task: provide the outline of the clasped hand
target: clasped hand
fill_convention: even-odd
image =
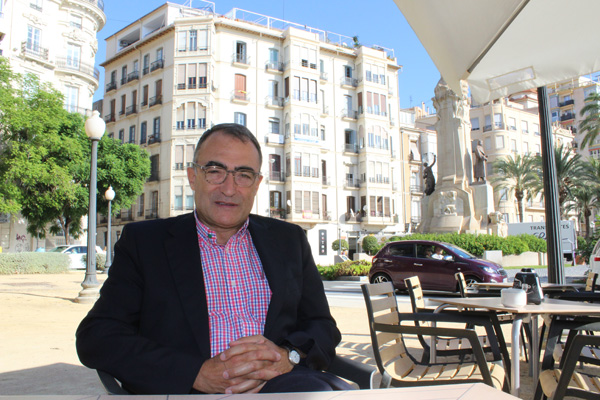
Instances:
[[[194,383],[194,388],[205,393],[257,393],[267,381],[275,377],[288,372],[293,368],[287,357],[287,350],[283,349],[261,335],[257,335],[242,338],[230,343],[230,348],[203,363]]]

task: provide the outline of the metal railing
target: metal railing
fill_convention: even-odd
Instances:
[[[48,60],[49,50],[38,45],[34,45],[33,43],[28,43],[27,41],[23,41],[21,47],[22,53],[27,56],[39,58],[44,60]]]
[[[56,57],[56,63],[57,67],[71,70],[80,72],[87,75],[92,76],[96,79],[99,79],[99,70],[92,65],[87,63],[84,63],[79,60],[68,57]],[[114,90],[116,88],[116,82],[113,83],[115,84]],[[113,82],[110,82],[111,85]]]
[[[163,68],[164,68],[164,59],[159,59],[161,60],[157,60],[151,63],[150,68],[150,72],[152,72],[158,69]]]

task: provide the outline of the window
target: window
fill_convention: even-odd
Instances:
[[[155,137],[155,141],[160,134],[160,117],[155,117],[153,123],[153,133]]]
[[[42,0],[30,0],[30,7],[38,11],[42,11]]]
[[[138,216],[144,216],[145,199],[145,195],[143,192],[138,198]]]
[[[147,129],[147,123],[148,122],[144,121],[141,123],[140,130],[140,144],[144,144],[146,143]]]
[[[279,70],[279,50],[277,49],[273,48],[269,49],[269,61],[268,68],[276,70]]]
[[[235,74],[235,82],[234,98],[236,99],[243,100],[247,100],[246,83],[246,76],[241,74]]]
[[[280,122],[278,118],[269,118],[269,133],[274,134],[280,134]]]
[[[185,209],[188,210],[193,210],[194,208],[194,195],[192,190],[188,187],[186,187],[185,205]]]
[[[27,42],[26,47],[29,50],[35,53],[42,53],[41,44],[41,30],[32,26],[28,26]]]
[[[518,152],[517,147],[517,141],[515,139],[511,139],[511,152],[516,153]]]
[[[162,60],[163,60],[163,48],[159,48],[158,50],[157,48],[156,55],[156,59],[157,61]]]
[[[529,153],[529,144],[527,142],[523,142],[523,153],[524,155],[528,155]]]
[[[517,131],[516,124],[516,119],[513,117],[509,117],[508,120],[508,125],[509,130]]]
[[[499,192],[500,194],[500,201],[508,201],[508,189],[506,188],[501,188]]]
[[[192,51],[196,51],[198,42],[197,39],[197,30],[190,30],[189,35],[189,50]]]
[[[241,41],[237,41],[236,44],[235,62],[246,64],[247,63],[246,56],[246,43]]]
[[[206,30],[201,30],[197,32],[198,36],[198,41],[197,39],[198,45],[198,50],[207,50],[208,48],[208,31]]]
[[[471,118],[471,122],[472,130],[478,130],[480,129],[479,122],[479,118]]]
[[[345,66],[344,67],[344,77],[347,78],[352,78],[352,67],[348,65],[347,65]]]
[[[69,17],[69,25],[78,29],[82,29],[82,17],[78,15],[72,14],[70,14]]]
[[[486,137],[484,140],[484,146],[485,150],[491,150],[492,146],[491,143],[491,139],[490,137]]]
[[[529,130],[528,129],[528,122],[526,121],[521,121],[521,130],[523,134],[528,134]]]
[[[244,113],[238,112],[234,112],[234,122],[241,125],[246,126],[246,114]]]
[[[132,143],[131,144],[135,143],[135,133],[136,127],[135,125],[131,125],[129,129],[129,139],[128,143]]]
[[[124,141],[124,129],[120,129],[118,134],[119,136],[118,135],[119,142],[120,140],[122,144]]]
[[[149,89],[148,85],[144,85],[142,90],[143,94],[142,95],[142,99],[141,106],[147,106],[148,104],[149,93]]]
[[[540,136],[538,135],[540,135],[539,124],[535,123],[533,125],[533,131],[534,135]]]
[[[502,114],[496,113],[494,115],[494,127],[499,129],[503,129],[502,116]]]
[[[198,65],[198,88],[203,89],[207,88],[207,64],[205,63],[201,63],[199,64]]]
[[[495,145],[497,150],[498,149],[503,149],[504,147],[504,136],[498,135],[500,136],[496,136]]]
[[[143,73],[145,76],[148,72],[149,74],[150,60],[150,56],[149,54],[145,54],[143,58]]]
[[[183,210],[183,186],[174,186],[174,210],[179,211]]]
[[[71,86],[66,86],[66,95],[65,93],[66,109],[70,112],[76,112],[78,109],[78,98],[79,88]]]
[[[153,155],[150,157],[151,165],[151,173],[149,179],[148,177],[148,181],[155,181],[159,179],[159,155],[157,154],[158,155]]]

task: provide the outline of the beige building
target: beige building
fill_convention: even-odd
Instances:
[[[358,238],[367,233],[400,233],[405,231],[408,215],[403,212],[408,206],[408,134],[401,133],[398,88],[399,67],[392,51],[378,46],[361,46],[348,37],[242,10],[234,9],[224,16],[213,14],[214,4],[202,9],[167,3],[108,37],[105,63],[106,83],[103,107],[108,134],[127,142],[136,143],[151,154],[152,174],[135,206],[120,213],[113,223],[113,242],[117,239],[124,223],[137,220],[169,217],[194,210],[193,194],[187,185],[186,168],[191,163],[195,144],[206,129],[217,123],[234,122],[246,125],[261,141],[264,157],[262,172],[265,177],[257,196],[253,212],[283,219],[301,226],[306,232],[317,263],[332,264],[335,253],[330,246],[339,236],[349,241],[352,253]],[[106,246],[106,218],[100,218],[98,245]]]
[[[526,92],[480,106],[475,105],[470,109],[471,127],[471,135],[473,141],[481,140],[488,159],[486,166],[487,181],[494,178],[494,172],[492,166],[495,160],[499,158],[517,154],[524,155],[541,155],[541,144],[537,96],[534,92]],[[519,222],[517,215],[517,206],[513,195],[508,193],[504,188],[494,192],[494,203],[496,210],[502,213],[506,222],[511,223]],[[524,222],[534,222],[543,221],[545,217],[544,204],[543,200],[539,197],[524,203]],[[562,145],[572,148],[573,136],[571,130],[564,128],[557,123],[552,124],[554,146]]]
[[[91,116],[93,94],[98,87],[99,71],[93,67],[97,48],[96,33],[102,29],[106,21],[103,0],[0,0],[0,55],[8,59],[14,72],[35,74],[42,82],[48,82],[65,95],[65,109]],[[5,251],[13,252],[34,250],[38,246],[45,246],[26,232],[26,221],[19,215],[0,215],[0,247]]]

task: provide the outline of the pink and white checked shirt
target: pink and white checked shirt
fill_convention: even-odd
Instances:
[[[247,227],[249,220],[229,240],[226,245],[217,245],[215,232],[198,220],[195,212],[196,224],[208,307],[211,353],[213,357],[229,348],[229,343],[242,337],[263,334],[267,311],[272,294],[263,270],[261,262]]]

